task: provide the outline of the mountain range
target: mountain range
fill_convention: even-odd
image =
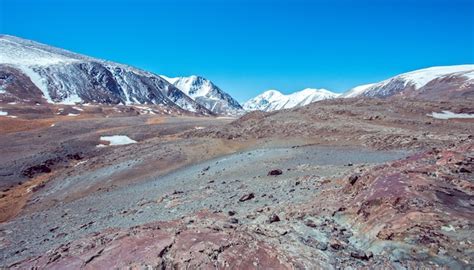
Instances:
[[[125,104],[159,104],[202,114],[211,114],[212,112],[196,102],[180,90],[158,75],[126,65],[98,59],[74,53],[68,51],[12,36],[2,35],[0,39],[0,85],[8,99],[17,99],[41,103],[55,103],[72,104],[80,102],[84,103]]]
[[[334,93],[328,90],[324,89],[314,89],[309,88],[287,95],[283,94],[277,90],[269,90],[253,98],[246,102],[243,106],[245,110],[250,111],[258,110],[263,111],[272,111],[291,108],[304,106],[314,102],[326,99],[330,99],[338,97],[341,94]]]
[[[204,115],[240,115],[252,110],[271,111],[300,107],[321,100],[337,98],[353,98],[358,97],[381,98],[396,97],[435,100],[445,100],[455,98],[474,99],[474,65],[462,65],[426,68],[398,75],[380,82],[355,87],[342,94],[332,92],[325,89],[315,89],[309,88],[286,95],[276,90],[268,90],[240,105],[238,101],[209,80],[200,76],[179,77],[173,78],[156,74],[126,65],[90,57],[17,37],[6,35],[0,35],[0,96],[2,100],[42,103],[60,103],[64,104],[85,103],[124,104],[150,104],[166,106]]]

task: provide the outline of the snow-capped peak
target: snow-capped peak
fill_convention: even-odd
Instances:
[[[420,89],[422,89],[434,80],[446,78],[456,78],[459,80],[469,81],[474,80],[474,65],[456,65],[454,66],[441,66],[426,68],[405,73],[398,75],[377,83],[358,86],[346,92],[343,96],[348,98],[360,96],[377,97],[386,97],[398,94],[404,92],[405,90],[412,89],[416,92]]]
[[[160,75],[160,76],[168,81],[198,103],[217,114],[232,114],[230,115],[240,114],[243,110],[240,104],[228,94],[222,90],[211,81],[201,76],[193,75],[186,77],[177,77],[173,78],[168,76]]]
[[[307,88],[300,91],[287,95],[283,94],[277,90],[268,90],[252,99],[246,102],[243,106],[245,110],[251,111],[256,110],[267,111],[271,111],[283,109],[287,109],[297,107],[304,106],[314,102],[326,99],[336,98],[340,95],[332,92],[326,89],[319,89]]]

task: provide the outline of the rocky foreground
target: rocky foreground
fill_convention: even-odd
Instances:
[[[48,167],[50,171],[35,171],[32,176],[23,175],[20,185],[5,173],[1,176],[13,183],[3,189],[1,203],[11,202],[20,191],[30,187],[19,210],[3,216],[4,222],[0,224],[0,266],[22,269],[34,267],[53,269],[76,268],[99,269],[103,268],[254,269],[376,268],[392,269],[435,268],[470,269],[474,260],[473,228],[474,222],[474,162],[473,119],[440,119],[432,117],[432,113],[447,110],[457,113],[472,113],[469,102],[438,102],[370,100],[321,101],[299,109],[274,113],[252,113],[234,121],[227,119],[170,117],[161,115],[113,113],[81,113],[82,119],[55,116],[46,112],[38,119],[49,124],[5,132],[0,135],[0,142],[22,154],[3,156],[2,164],[43,164],[40,152],[49,151],[58,158],[78,152],[79,156]],[[75,134],[74,139],[62,142],[73,146],[66,152],[57,151],[54,143],[44,143],[28,155],[28,150],[12,143],[18,137],[25,143],[40,135],[45,142],[63,139],[65,134]],[[137,142],[129,145],[98,147],[101,135],[126,135]],[[27,109],[15,111],[19,118],[6,121],[25,121]],[[89,132],[80,132],[85,126]]]

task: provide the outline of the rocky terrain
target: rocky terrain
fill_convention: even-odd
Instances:
[[[474,262],[473,216],[474,124],[472,104],[469,100],[431,101],[412,99],[381,99],[348,98],[321,101],[299,108],[274,112],[253,112],[238,118],[208,116],[162,105],[79,105],[15,103],[5,101],[0,104],[0,144],[4,153],[0,157],[0,181],[2,189],[0,199],[0,267],[23,269],[106,268],[217,269],[286,269],[343,268],[408,269],[429,268],[470,269]]]

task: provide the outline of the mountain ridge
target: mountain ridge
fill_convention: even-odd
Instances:
[[[248,111],[260,110],[263,111],[272,111],[284,109],[287,109],[304,106],[314,102],[322,100],[327,99],[337,98],[340,94],[332,92],[326,89],[305,88],[305,89],[286,95],[277,90],[268,90],[244,103],[243,107]]]
[[[470,64],[463,65],[441,66],[437,66],[420,69],[396,75],[385,80],[375,83],[357,86],[345,92],[341,97],[368,97],[385,98],[394,96],[405,97],[411,97],[434,100],[438,99],[461,98],[463,97],[474,98],[474,65]]]
[[[199,104],[157,74],[126,65],[83,55],[37,42],[7,35],[0,35],[0,77],[1,75],[0,86],[10,98],[29,100],[29,94],[33,93],[34,102],[62,103],[71,104],[79,102],[87,103],[94,102],[108,104],[158,104],[178,108],[195,113],[212,114],[209,110]],[[23,93],[19,85],[29,88],[31,92]]]

